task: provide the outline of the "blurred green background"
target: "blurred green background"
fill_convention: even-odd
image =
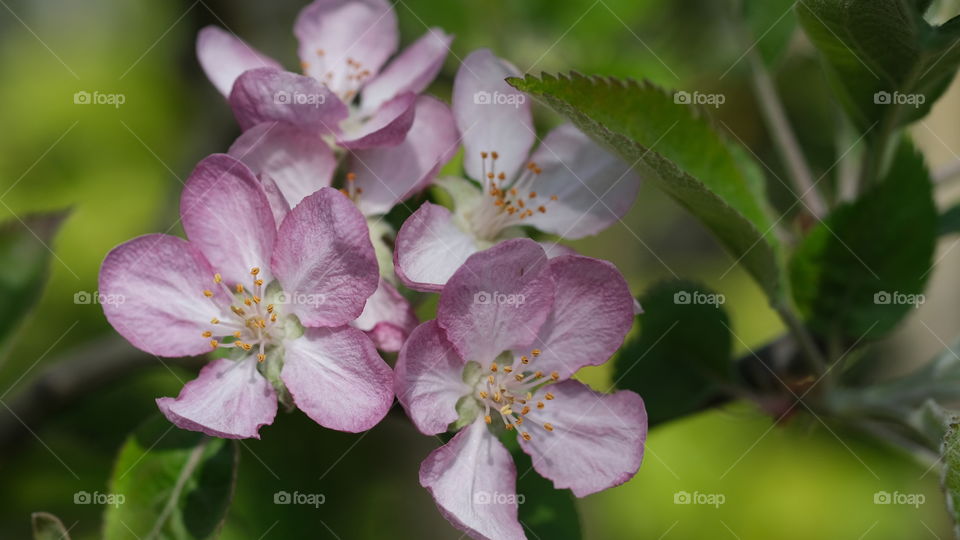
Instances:
[[[9,402],[39,374],[83,344],[112,333],[98,305],[74,302],[76,293],[95,291],[99,264],[109,248],[138,234],[168,230],[175,221],[181,182],[203,155],[225,151],[238,132],[226,103],[203,76],[194,55],[195,33],[206,24],[225,26],[291,68],[297,64],[291,26],[302,1],[243,1],[1,0],[0,9],[0,218],[72,206],[73,212],[55,242],[52,278],[38,307],[20,332],[17,344],[0,359],[0,402]],[[755,406],[739,403],[654,429],[640,473],[628,484],[577,502],[587,538],[947,538],[951,531],[938,486],[938,471],[895,450],[800,414],[777,426]],[[749,145],[777,176],[781,170],[753,100],[742,56],[751,45],[738,35],[737,2],[714,0],[490,0],[482,1],[400,0],[396,3],[404,44],[436,25],[456,35],[453,52],[432,91],[447,100],[458,60],[477,47],[489,47],[529,73],[568,71],[650,79],[666,87],[724,93],[728,101],[713,113],[721,130]],[[458,538],[417,482],[418,464],[439,442],[420,435],[397,414],[367,434],[351,435],[322,430],[295,411],[262,430],[263,441],[243,441],[237,494],[223,538]],[[97,538],[103,507],[74,504],[75,492],[106,492],[114,456],[127,433],[155,411],[154,397],[176,395],[191,371],[154,362],[146,368],[88,393],[0,447],[0,538],[27,538],[30,512],[44,509],[60,516],[75,538]],[[651,185],[645,185],[630,215],[599,237],[570,244],[585,254],[609,259],[620,267],[638,294],[655,281],[676,276],[699,279],[726,296],[740,355],[775,338],[783,328],[752,281],[697,223]],[[829,98],[817,57],[800,35],[776,74],[784,99],[817,172],[832,177],[839,144],[835,139],[837,110]],[[885,347],[901,361],[889,369],[899,373],[922,361],[955,337],[959,317],[955,284],[960,255],[944,244],[926,303]],[[943,164],[960,154],[960,90],[955,86],[915,133],[932,164]],[[325,493],[326,503],[319,507],[273,504],[274,492]],[[920,507],[873,504],[879,491],[925,494]],[[123,106],[74,104],[77,91],[124,94]],[[723,494],[721,506],[674,504],[676,492]],[[602,390],[610,387],[608,369],[589,368],[581,377]],[[782,209],[790,205],[781,184],[770,181],[771,196]],[[539,126],[545,131],[559,120],[543,108],[537,110]]]

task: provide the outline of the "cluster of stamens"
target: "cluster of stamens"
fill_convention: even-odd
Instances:
[[[475,218],[476,232],[482,236],[492,239],[505,227],[521,224],[526,219],[538,213],[547,213],[550,202],[558,199],[557,195],[551,195],[547,201],[532,189],[536,178],[542,173],[542,169],[534,162],[528,163],[521,174],[511,182],[507,182],[506,173],[497,171],[498,152],[481,151],[484,200]]]
[[[540,424],[526,416],[534,409],[543,410],[546,406],[545,401],[552,401],[556,397],[549,391],[542,395],[542,400],[534,398],[544,387],[559,380],[559,375],[556,371],[546,376],[542,371],[531,371],[525,368],[529,363],[531,357],[535,358],[541,354],[540,349],[533,349],[529,356],[525,355],[515,358],[512,365],[499,365],[495,362],[491,363],[488,375],[477,384],[476,397],[484,407],[484,421],[490,425],[494,419],[494,414],[498,415],[506,430],[516,429],[523,439],[529,441],[532,437],[525,427],[525,423],[539,425],[547,432],[551,432],[555,429],[549,421]]]
[[[346,181],[343,187],[339,191],[345,195],[355,203],[359,200],[360,195],[363,193],[363,189],[357,186],[356,185],[356,174],[352,172],[346,173]]]
[[[218,304],[215,293],[208,289],[203,291],[203,295],[212,301],[218,312],[226,314],[224,321],[215,316],[209,321],[213,328],[202,332],[202,336],[209,339],[211,348],[236,348],[248,352],[256,348],[258,361],[263,362],[266,358],[265,348],[278,336],[278,314],[273,304],[263,305],[264,280],[260,276],[260,269],[255,267],[250,270],[253,286],[250,291],[238,282],[232,290],[223,280],[219,272],[213,276],[214,285],[222,288],[233,301],[229,306],[229,314]],[[231,338],[231,342],[223,343]]]
[[[347,72],[343,81],[336,81],[346,87],[338,95],[344,102],[349,103],[356,95],[365,82],[371,77],[372,73],[369,69],[365,69],[360,62],[350,57],[343,59],[347,67]],[[327,70],[320,81],[330,86],[334,81],[335,73],[331,70]],[[315,51],[320,60],[327,66],[326,51],[322,48]],[[310,67],[309,63],[304,61],[300,63],[304,72],[308,71]]]

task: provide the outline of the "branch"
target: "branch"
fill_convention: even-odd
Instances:
[[[35,431],[49,416],[81,398],[115,381],[140,371],[158,366],[159,362],[156,357],[135,348],[119,336],[111,335],[88,343],[57,358],[38,376],[25,385],[25,389],[21,391],[0,410],[0,448],[6,448],[17,442],[31,430]],[[163,359],[166,364],[197,369],[203,361],[202,357],[177,359]]]

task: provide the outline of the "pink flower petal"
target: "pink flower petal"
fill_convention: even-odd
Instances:
[[[525,539],[524,531],[518,520],[518,508],[516,496],[516,470],[511,456],[499,441],[489,433],[481,418],[463,429],[445,445],[432,452],[420,466],[420,484],[429,490],[442,514],[456,527],[476,539],[487,540],[502,540]]]
[[[414,122],[415,112],[416,95],[412,93],[403,93],[385,103],[379,108],[357,129],[343,134],[338,140],[338,144],[348,149],[356,150],[398,145],[403,141]]]
[[[271,209],[277,229],[289,212],[291,208],[285,197],[276,183],[271,177],[263,173],[259,177]]]
[[[547,270],[547,256],[536,242],[524,238],[508,240],[469,257],[444,286],[437,311],[437,322],[463,358],[478,361],[484,366],[503,351],[530,346],[550,312],[556,288],[553,278]]]
[[[207,26],[198,33],[196,50],[199,62],[207,76],[213,84],[225,97],[229,96],[235,80],[244,72],[253,69],[264,67],[281,68],[279,63],[251,47],[240,39],[216,26]]]
[[[247,438],[260,438],[258,431],[261,426],[272,424],[277,411],[277,402],[274,388],[256,369],[257,363],[252,356],[239,361],[223,358],[214,361],[204,367],[197,378],[185,384],[177,398],[164,397],[156,400],[161,412],[174,424],[183,429],[202,432],[211,436],[234,439]]]
[[[282,309],[296,314],[304,326],[340,326],[348,323],[360,315],[368,298],[377,289],[379,278],[377,262],[364,217],[348,198],[333,188],[323,188],[306,198],[287,215],[280,227],[270,266],[290,301]]]
[[[301,200],[319,189],[330,185],[337,163],[332,151],[322,137],[302,130],[292,125],[276,122],[265,122],[248,129],[230,147],[229,154],[243,162],[257,175],[268,175],[273,179],[291,208],[297,205]]]
[[[210,350],[209,339],[200,335],[207,329],[210,318],[221,316],[221,310],[202,294],[204,289],[213,289],[220,297],[226,295],[213,287],[213,271],[198,250],[185,240],[167,235],[153,234],[135,238],[113,249],[104,260],[99,277],[100,301],[107,319],[118,332],[135,346],[152,354],[168,357],[198,355]]]
[[[453,346],[446,339],[435,320],[419,325],[413,332],[402,348],[395,369],[395,389],[398,399],[419,430],[428,436],[446,432],[450,423],[457,420],[456,404],[460,398],[471,393],[471,389],[463,380],[463,370],[466,362],[457,354]]]
[[[542,230],[570,239],[577,239],[598,233],[617,221],[630,209],[636,198],[640,185],[640,177],[628,164],[601,147],[571,124],[565,124],[551,131],[531,158],[543,171],[534,182],[535,189],[543,196],[557,196],[558,200],[545,203],[546,213],[535,212],[529,219],[529,224]]]
[[[356,151],[352,157],[350,170],[356,173],[356,187],[363,189],[357,203],[364,215],[386,214],[399,202],[426,187],[434,178],[440,167],[452,158],[458,147],[458,135],[449,109],[440,101],[428,96],[421,96],[417,99],[415,120],[402,143],[396,146]]]
[[[557,372],[562,379],[568,378],[583,366],[604,364],[617,350],[632,326],[634,318],[634,301],[623,275],[609,262],[577,255],[569,255],[550,260],[549,269],[556,284],[556,294],[552,309],[533,346],[542,351],[530,366],[545,373]],[[526,354],[530,351],[518,351],[518,354]]]
[[[246,165],[225,154],[214,154],[201,161],[190,175],[181,195],[180,212],[184,229],[190,242],[200,250],[215,271],[221,273],[225,281],[231,286],[237,283],[249,285],[252,279],[249,273],[253,267],[262,268],[264,279],[268,284],[271,278],[267,266],[276,235],[276,223],[263,187]]]
[[[479,180],[483,178],[484,167],[481,152],[497,152],[496,173],[504,172],[507,180],[511,180],[526,161],[535,137],[528,96],[507,85],[505,78],[519,75],[517,69],[505,61],[495,57],[488,49],[481,49],[472,53],[465,59],[456,76],[453,93],[453,110],[459,130],[463,138],[465,169],[471,178]],[[488,157],[486,171],[490,172],[490,161]]]
[[[439,28],[430,28],[425,34],[399,54],[380,74],[366,85],[362,92],[361,106],[364,110],[371,111],[398,95],[407,92],[418,94],[425,90],[438,74],[449,51],[449,47],[453,37]]]
[[[380,277],[379,286],[373,295],[369,297],[360,316],[351,325],[367,333],[379,349],[388,352],[398,352],[409,334],[419,323],[408,300],[384,279]]]
[[[299,54],[305,73],[324,83],[340,96],[347,96],[349,92],[358,90],[359,84],[354,76],[360,75],[360,79],[364,82],[375,76],[386,61],[397,49],[399,41],[396,15],[389,3],[384,0],[316,0],[300,11],[293,29],[299,43]]]
[[[426,202],[405,221],[397,235],[394,257],[395,268],[397,275],[406,286],[419,291],[430,292],[439,292],[447,281],[467,258],[478,250],[472,237],[461,231],[452,221],[453,215],[444,207]]]
[[[284,361],[281,378],[291,393],[298,408],[319,424],[327,428],[351,432],[365,431],[377,424],[386,414],[393,402],[392,371],[377,353],[374,345],[366,335],[351,327],[334,328],[307,328],[302,338],[286,341]]]
[[[260,68],[245,72],[237,78],[229,97],[234,114],[241,128],[245,130],[264,122],[284,122],[314,134],[336,133],[340,122],[348,117],[349,112],[346,106],[325,86],[314,79],[273,68]]]
[[[647,417],[643,402],[639,395],[629,391],[619,391],[613,394],[600,394],[579,382],[570,380],[545,387],[556,397],[542,409],[532,408],[524,425],[532,440],[518,439],[524,451],[531,456],[534,468],[543,476],[552,480],[557,489],[570,488],[578,498],[622,484],[634,476],[641,464],[647,431]],[[550,423],[554,430],[550,433],[541,427],[545,423]]]

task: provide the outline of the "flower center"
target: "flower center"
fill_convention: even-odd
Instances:
[[[556,195],[538,198],[538,193],[532,189],[537,177],[542,173],[542,169],[534,162],[530,162],[516,178],[509,182],[504,172],[497,172],[498,151],[481,151],[483,171],[482,176],[483,192],[480,204],[475,211],[472,222],[474,230],[478,237],[489,240],[494,240],[501,230],[508,227],[523,224],[524,220],[538,213],[546,213],[551,202],[559,199]]]
[[[495,361],[490,364],[489,373],[475,384],[473,395],[484,409],[484,419],[487,424],[493,423],[493,415],[498,415],[507,430],[516,429],[524,440],[530,441],[532,436],[524,425],[528,424],[541,427],[547,432],[551,432],[555,429],[549,421],[541,423],[527,416],[534,408],[541,410],[545,409],[546,403],[555,399],[554,395],[544,388],[559,380],[559,375],[556,371],[547,376],[541,371],[534,371],[527,368],[531,357],[536,358],[542,353],[539,349],[532,349],[530,356],[524,355],[513,359],[511,364],[500,365]]]
[[[202,332],[203,337],[210,338],[211,349],[223,348],[230,349],[234,348],[249,352],[256,348],[258,361],[263,362],[266,358],[265,348],[270,345],[277,344],[285,335],[284,322],[280,319],[274,304],[265,304],[263,299],[264,293],[263,281],[258,266],[250,270],[253,286],[249,289],[237,282],[232,290],[217,272],[214,276],[215,285],[223,289],[232,300],[228,307],[222,305],[212,290],[204,290],[203,295],[209,299],[219,313],[223,314],[224,320],[214,316],[210,321],[211,328]]]
[[[346,175],[346,181],[343,187],[339,191],[345,195],[356,204],[364,190],[356,185],[356,174],[352,172],[348,172]]]
[[[323,66],[329,68],[319,80],[331,88],[337,88],[336,94],[345,104],[349,104],[372,74],[370,70],[363,67],[362,63],[350,57],[338,60],[328,60],[325,49],[316,49],[316,53]],[[346,66],[340,80],[335,80],[337,74],[330,67],[342,61]],[[310,66],[308,62],[301,62],[302,71],[307,72]]]

